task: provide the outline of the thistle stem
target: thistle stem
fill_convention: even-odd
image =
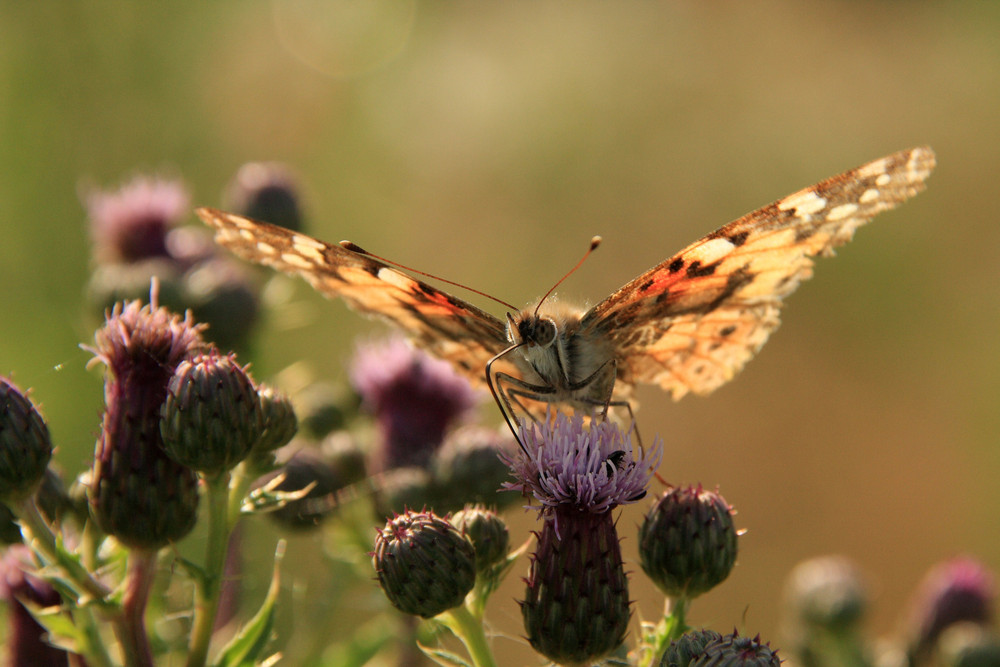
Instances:
[[[221,587],[231,528],[234,522],[230,520],[229,473],[225,472],[213,477],[204,479],[207,489],[208,513],[208,529],[205,564],[202,576],[196,583],[196,605],[187,667],[201,667],[205,665],[218,609]]]
[[[25,538],[26,543],[35,548],[51,561],[61,567],[77,590],[95,599],[102,607],[106,607],[105,598],[110,592],[108,588],[94,578],[79,561],[72,557],[59,546],[56,536],[31,498],[17,506],[17,512]]]
[[[450,629],[464,644],[475,667],[496,667],[496,663],[489,647],[482,622],[463,605],[442,613],[434,618]]]
[[[156,559],[156,550],[134,549],[129,552],[128,563],[128,572],[122,604],[122,622],[119,627],[118,635],[125,659],[125,664],[129,667],[153,667],[152,651],[145,625],[145,612],[154,578]]]

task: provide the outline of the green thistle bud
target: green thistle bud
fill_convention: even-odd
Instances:
[[[0,501],[15,502],[30,496],[41,482],[52,454],[52,445],[47,427],[38,410],[19,388],[6,378],[0,376]]]
[[[940,657],[940,663],[949,667],[994,667],[1000,664],[1000,639],[994,629],[970,622],[960,622],[950,626],[943,631],[938,641],[938,653]]]
[[[478,572],[486,572],[505,560],[509,547],[509,533],[506,525],[496,512],[481,506],[469,506],[454,514],[450,520],[451,524],[469,538],[474,546],[476,555],[476,567]]]
[[[856,566],[845,557],[829,556],[804,561],[795,566],[788,578],[785,595],[788,608],[795,621],[806,626],[814,626],[840,632],[856,626],[864,613],[868,602],[863,579]]]
[[[336,492],[346,485],[333,467],[308,449],[303,449],[298,451],[279,469],[263,477],[255,482],[255,486],[260,486],[280,475],[284,475],[284,480],[274,488],[278,491],[287,492],[300,491],[308,486],[313,485],[303,498],[294,500],[267,514],[270,518],[289,528],[296,529],[308,529],[317,527],[337,506]]]
[[[303,227],[302,213],[299,201],[300,197],[297,179],[289,168],[284,164],[275,162],[250,162],[241,166],[227,188],[226,195],[227,208],[238,212],[246,216],[297,231],[301,231]]]
[[[597,513],[582,511],[571,505],[560,505],[547,515],[530,566],[525,600],[521,602],[522,616],[529,641],[536,650],[556,663],[580,663],[591,662],[615,650],[624,640],[630,617],[627,582],[612,511]]]
[[[639,550],[642,569],[664,593],[671,596],[693,598],[709,590],[726,579],[735,563],[737,555],[737,533],[733,523],[733,510],[718,493],[704,490],[699,486],[669,489],[649,511],[640,529]]]
[[[440,449],[434,453],[432,461],[433,475],[445,498],[443,504],[436,504],[435,508],[441,511],[458,509],[469,503],[501,503],[512,504],[521,500],[517,495],[497,492],[508,479],[510,469],[497,454],[512,451],[515,443],[508,430],[503,432],[493,428],[474,426],[465,426],[448,435]]]
[[[215,475],[232,468],[244,459],[263,432],[263,420],[260,403],[253,382],[232,355],[222,356],[214,351],[180,363],[170,380],[166,399],[162,407],[160,428],[165,450],[172,459],[185,466],[209,475]]]
[[[768,643],[761,643],[759,635],[753,638],[741,636],[735,632],[707,645],[701,655],[692,663],[690,667],[780,667],[781,661],[778,656],[776,649],[771,649]]]
[[[701,656],[706,646],[722,639],[722,634],[709,629],[691,630],[676,640],[672,641],[664,653],[659,663],[659,667],[687,667]]]
[[[429,512],[408,511],[394,517],[377,533],[373,555],[373,563],[380,585],[393,606],[406,613],[429,618],[460,605],[475,583],[475,553],[472,543],[448,522]]]
[[[93,513],[102,529],[130,547],[155,549],[182,538],[194,526],[198,501],[197,476],[194,471],[173,461],[165,454],[159,424],[161,406],[166,397],[168,383],[177,365],[205,348],[198,328],[188,319],[182,320],[165,309],[145,306],[137,302],[116,305],[109,315],[106,324],[95,336],[95,354],[108,368],[105,384],[106,407],[96,450],[89,494]]]
[[[382,518],[403,512],[408,508],[433,506],[438,505],[439,491],[438,487],[428,471],[419,467],[398,467],[390,470],[380,475],[381,486],[376,501],[376,512]]]
[[[289,397],[285,394],[265,384],[261,384],[258,388],[258,392],[262,411],[264,430],[258,442],[254,444],[253,449],[254,453],[271,452],[280,448],[289,443],[295,435],[298,429],[298,423],[294,408]]]

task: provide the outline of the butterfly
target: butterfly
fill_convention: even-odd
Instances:
[[[322,294],[343,299],[352,309],[390,321],[418,346],[447,361],[477,384],[487,382],[510,426],[515,406],[532,415],[532,406],[567,406],[592,412],[612,406],[629,407],[632,387],[640,383],[657,385],[678,399],[690,392],[705,395],[731,379],[765,342],[778,325],[782,300],[812,275],[813,256],[833,254],[833,249],[849,241],[858,227],[921,191],[937,160],[929,147],[918,147],[889,155],[810,186],[735,220],[646,271],[591,308],[583,309],[547,298],[501,319],[398,269],[349,242],[331,244],[282,228],[206,207],[196,210],[201,219],[215,230],[215,241],[244,259],[303,277]]]

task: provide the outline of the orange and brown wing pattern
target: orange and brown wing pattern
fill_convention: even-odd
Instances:
[[[678,399],[690,391],[705,395],[731,379],[761,347],[778,324],[781,300],[812,275],[813,256],[834,254],[832,249],[849,241],[857,228],[921,191],[936,162],[932,149],[921,147],[889,155],[804,189],[730,223],[628,283],[585,315],[581,328],[612,339],[620,382],[657,384]]]
[[[484,369],[489,359],[507,347],[505,325],[494,316],[466,302],[418,280],[366,254],[341,245],[330,244],[287,229],[209,208],[199,208],[196,212],[206,224],[214,228],[216,242],[246,260],[268,266],[289,274],[301,276],[325,296],[342,298],[353,310],[389,321],[421,347],[452,364],[475,382],[484,383]]]

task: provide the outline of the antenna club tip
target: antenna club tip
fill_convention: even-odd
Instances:
[[[343,240],[339,242],[340,246],[347,250],[361,254],[368,255],[369,253],[362,248],[356,244],[348,240]]]
[[[592,237],[590,244],[590,250],[593,251],[601,244],[603,240],[601,236],[596,235]]]

